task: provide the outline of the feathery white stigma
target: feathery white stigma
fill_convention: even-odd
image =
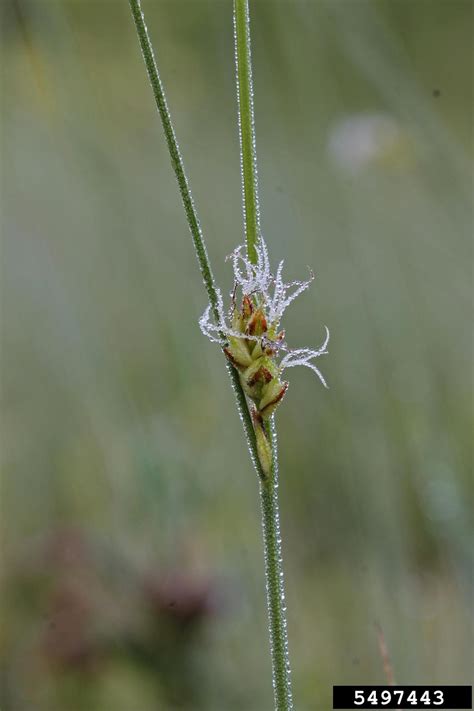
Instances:
[[[281,334],[277,336],[277,331],[284,312],[294,299],[307,289],[315,276],[310,270],[310,278],[306,281],[284,282],[282,276],[284,261],[280,261],[275,276],[271,271],[267,246],[261,237],[256,247],[257,263],[253,264],[246,255],[244,245],[237,247],[228,258],[232,262],[235,284],[231,306],[226,315],[222,294],[217,288],[217,320],[213,320],[212,307],[208,305],[199,321],[201,331],[212,341],[225,346],[230,338],[260,342],[263,348],[271,347],[275,353],[281,350],[287,352],[278,365],[280,374],[286,369],[300,365],[308,367],[316,373],[326,388],[327,384],[322,374],[312,361],[328,352],[329,331],[326,326],[326,337],[323,344],[317,349],[291,349],[283,342]],[[235,292],[240,289],[242,298],[249,297],[256,307],[262,310],[267,324],[267,331],[259,336],[232,327],[233,314],[235,310]]]

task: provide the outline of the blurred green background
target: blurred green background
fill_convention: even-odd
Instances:
[[[272,704],[257,486],[220,352],[201,335],[197,323],[206,299],[126,0],[2,0],[2,386],[3,417],[1,711],[149,711],[153,710],[270,711]],[[288,278],[303,278],[309,264],[316,272],[315,284],[286,313],[287,342],[296,347],[321,343],[324,323],[331,329],[330,355],[318,362],[331,388],[326,391],[308,369],[289,370],[291,388],[278,413],[282,518],[295,701],[300,711],[329,710],[333,684],[386,683],[376,625],[382,630],[398,684],[470,684],[473,644],[471,616],[472,406],[472,2],[461,0],[255,0],[251,3],[262,224],[274,263],[285,256]],[[226,292],[233,286],[227,256],[243,238],[230,0],[147,0],[144,6],[216,276]]]

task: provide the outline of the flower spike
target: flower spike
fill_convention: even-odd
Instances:
[[[269,473],[268,450],[264,422],[270,418],[286,393],[288,383],[281,380],[281,375],[285,369],[301,365],[314,371],[324,386],[328,387],[323,375],[312,360],[326,354],[330,331],[325,326],[326,334],[323,344],[317,349],[304,348],[290,349],[284,341],[285,332],[278,329],[285,309],[313,282],[314,274],[310,269],[309,280],[284,283],[282,276],[284,261],[280,262],[274,276],[271,271],[268,250],[265,242],[261,236],[256,246],[257,262],[253,264],[246,255],[244,245],[239,246],[226,258],[232,262],[234,276],[234,288],[231,294],[230,309],[226,315],[222,294],[217,290],[217,320],[213,320],[210,305],[206,308],[199,322],[201,331],[212,341],[220,344],[228,360],[238,371],[244,392],[253,403],[253,419],[263,471]],[[280,351],[285,353],[279,362]],[[238,307],[238,295],[241,301]]]

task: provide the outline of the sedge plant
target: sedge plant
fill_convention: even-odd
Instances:
[[[330,335],[327,330],[323,344],[317,349],[304,348],[292,349],[287,344],[281,321],[285,309],[312,282],[313,274],[305,281],[283,282],[283,261],[272,272],[267,246],[261,232],[258,195],[258,186],[248,0],[233,0],[235,52],[245,244],[237,247],[229,257],[233,268],[234,283],[227,308],[220,289],[216,286],[199,220],[186,175],[152,46],[139,0],[129,0],[146,68],[165,136],[209,302],[199,322],[201,331],[222,349],[245,433],[251,458],[257,473],[261,504],[267,600],[275,711],[289,711],[293,708],[287,633],[286,611],[279,516],[277,440],[275,421],[275,412],[286,393],[289,383],[283,379],[284,370],[302,364],[313,370],[326,387],[325,380],[313,361],[325,353]]]

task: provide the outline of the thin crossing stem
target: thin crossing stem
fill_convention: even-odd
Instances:
[[[163,84],[160,77],[151,41],[149,36],[141,6],[140,0],[129,0],[134,21],[147,72],[163,128],[173,168],[178,184],[200,269],[215,319],[218,320],[217,291],[205,243],[197,213],[188,182],[167,103]],[[250,454],[260,479],[265,478],[259,461],[255,434],[247,401],[244,394],[238,373],[234,368],[227,363],[227,368],[235,395],[237,407],[243,425]]]
[[[184,168],[183,160],[180,152],[167,103],[163,84],[161,80],[141,6],[140,0],[129,0],[147,72],[163,128],[173,169],[176,177],[199,265],[215,318],[218,319],[217,302],[217,294],[213,275],[200,224]]]

